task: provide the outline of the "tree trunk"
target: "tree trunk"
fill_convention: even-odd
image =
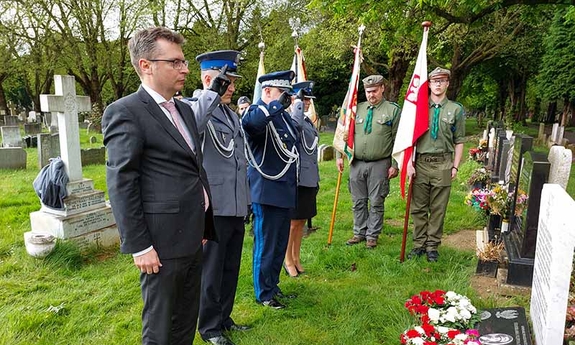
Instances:
[[[410,61],[412,61],[415,53],[415,49],[408,54],[405,54],[405,52],[401,52],[393,53],[389,70],[389,87],[386,91],[386,99],[391,100],[389,101],[397,102],[400,97],[399,93],[402,87],[405,77],[410,65]]]
[[[7,115],[9,114],[8,109],[7,101],[5,95],[3,84],[4,80],[6,79],[8,75],[4,73],[2,74],[0,74],[0,110],[4,110]]]
[[[547,113],[545,117],[543,122],[547,124],[551,124],[555,122],[555,115],[557,108],[557,103],[555,100],[554,102],[550,102],[548,106]]]

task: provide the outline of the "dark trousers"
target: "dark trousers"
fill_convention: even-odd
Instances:
[[[254,231],[253,264],[253,279],[255,296],[257,301],[260,302],[272,299],[280,290],[278,286],[279,282],[279,277],[286,251],[288,242],[291,218],[291,213],[290,209],[261,204],[253,203],[252,206],[254,217],[253,227]]]
[[[202,288],[198,327],[199,332],[204,340],[221,335],[223,329],[229,329],[233,323],[230,316],[232,312],[238,280],[245,229],[244,228],[244,217],[229,217],[215,216],[214,220],[215,228],[219,242],[209,241],[204,245],[203,255]]]
[[[142,344],[147,345],[191,345],[194,339],[199,306],[201,274],[202,249],[198,248],[193,255],[181,258],[160,260],[162,265],[158,274],[150,274],[140,273],[141,288],[144,305],[142,316],[143,329],[142,334]]]

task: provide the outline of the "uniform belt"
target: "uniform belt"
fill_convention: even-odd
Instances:
[[[388,156],[383,158],[370,160],[360,159],[356,158],[355,160],[357,161],[366,162],[375,162],[385,160],[390,158],[392,156]]]
[[[426,162],[442,162],[451,159],[452,154],[450,153],[420,153],[422,154],[417,154],[417,159]]]

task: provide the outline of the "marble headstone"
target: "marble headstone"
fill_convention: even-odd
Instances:
[[[563,189],[566,189],[570,174],[572,163],[572,151],[562,146],[552,146],[549,153],[548,159],[551,165],[550,169],[549,178],[549,183],[559,184]]]
[[[567,215],[575,214],[575,201],[557,184],[546,184],[543,189],[537,239],[537,246],[535,258],[530,308],[530,312],[536,343],[540,345],[548,345],[563,344],[563,339],[565,328],[566,313],[575,244],[575,223]]]

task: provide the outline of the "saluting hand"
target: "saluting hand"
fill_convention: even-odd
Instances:
[[[278,101],[282,106],[285,109],[289,108],[291,104],[291,97],[288,93],[284,91],[282,93],[278,99]]]
[[[227,91],[228,87],[231,83],[230,79],[226,76],[227,68],[228,70],[228,65],[226,64],[221,70],[219,74],[214,78],[211,81],[210,85],[208,89],[215,92],[219,94],[219,96],[223,96]]]

